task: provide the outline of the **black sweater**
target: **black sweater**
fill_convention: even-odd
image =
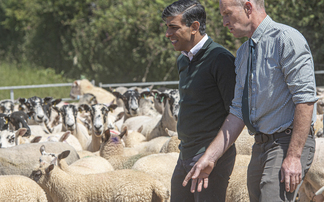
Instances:
[[[217,133],[229,112],[229,107],[234,96],[235,78],[234,56],[230,52],[220,45],[216,43],[209,37],[203,46],[193,58],[191,62],[188,57],[181,54],[178,59],[177,63],[179,75],[180,108],[177,126],[178,136],[181,141],[180,148],[180,158],[185,159],[190,158],[205,151],[213,139],[216,137]]]

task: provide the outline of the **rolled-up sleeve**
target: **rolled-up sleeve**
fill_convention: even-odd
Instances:
[[[316,87],[314,73],[314,68],[312,55],[310,49],[306,40],[300,33],[292,29],[288,29],[281,34],[283,35],[280,39],[279,44],[281,48],[279,48],[281,58],[280,62],[285,79],[287,85],[292,95],[292,99],[295,104],[310,102],[317,102],[316,93]]]

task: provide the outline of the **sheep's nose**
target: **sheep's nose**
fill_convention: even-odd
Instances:
[[[94,125],[94,127],[97,131],[98,130],[103,126],[101,125]]]
[[[0,148],[2,148],[2,143],[0,143]]]
[[[178,118],[178,115],[175,115],[175,119],[177,122]]]
[[[66,125],[70,128],[73,127],[74,124],[68,124]]]
[[[38,120],[39,119],[41,119],[45,116],[39,115],[37,115]]]

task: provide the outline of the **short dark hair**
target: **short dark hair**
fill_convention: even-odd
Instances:
[[[182,14],[182,21],[186,24],[189,28],[194,21],[198,21],[200,23],[199,32],[202,36],[203,35],[205,34],[206,24],[206,15],[205,8],[196,0],[178,0],[165,8],[162,14],[162,19],[165,21],[167,17],[173,16],[177,16],[181,14]]]

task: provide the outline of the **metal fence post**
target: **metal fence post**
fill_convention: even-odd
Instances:
[[[14,100],[14,93],[13,89],[10,89],[10,98],[13,102]]]

